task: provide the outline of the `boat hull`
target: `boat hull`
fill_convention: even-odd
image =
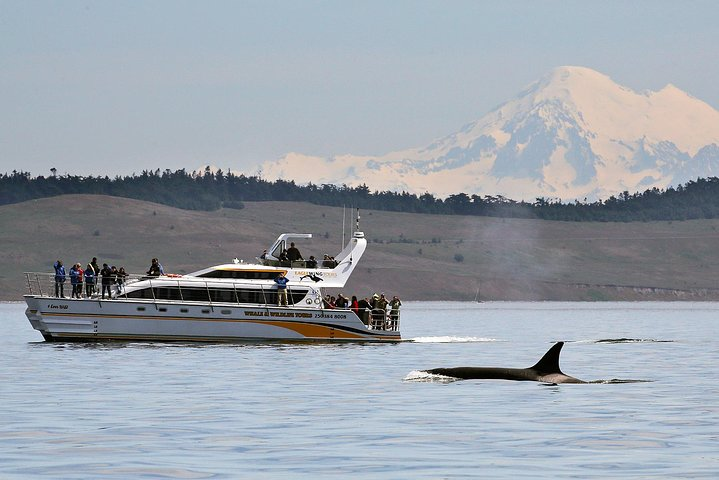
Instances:
[[[266,306],[262,305],[182,303],[121,299],[112,300],[92,299],[69,299],[30,295],[26,295],[26,315],[31,324],[48,341],[161,341],[206,342],[283,341],[340,341],[401,342],[400,332],[396,331],[369,329],[351,310],[329,310],[295,307]]]

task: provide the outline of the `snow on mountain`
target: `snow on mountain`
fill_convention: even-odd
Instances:
[[[650,91],[639,93],[615,83],[607,76],[588,68],[567,66],[557,68],[527,88],[513,99],[455,133],[439,139],[425,147],[389,153],[380,157],[343,155],[326,158],[290,153],[278,160],[262,163],[262,178],[295,180],[300,183],[368,185],[371,189],[431,193],[442,197],[459,192],[482,195],[502,195],[515,199],[533,200],[537,197],[558,198],[563,200],[604,198],[627,190],[631,192],[680,184],[699,177],[719,175],[719,111],[670,84],[656,92]]]

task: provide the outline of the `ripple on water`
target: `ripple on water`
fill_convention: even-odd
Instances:
[[[146,343],[106,344],[46,344],[28,324],[22,305],[0,305],[4,333],[0,339],[0,478],[320,478],[324,477],[401,478],[632,478],[717,477],[719,459],[717,455],[719,335],[716,304],[590,304],[554,303],[433,304],[406,302],[403,306],[403,337],[413,340],[394,344],[295,345],[291,344],[197,345]],[[438,365],[532,365],[554,340],[585,339],[562,352],[562,370],[581,379],[603,378],[599,384],[547,386],[533,382],[491,381],[454,381],[434,378],[420,369]]]
[[[493,338],[473,337],[451,336],[434,336],[430,337],[418,337],[410,339],[409,341],[417,343],[474,343],[492,342],[496,342],[501,341]]]

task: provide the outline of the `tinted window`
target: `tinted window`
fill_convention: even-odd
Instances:
[[[275,288],[263,290],[259,289],[226,289],[195,287],[152,287],[127,293],[127,297],[136,299],[188,301],[224,303],[277,304],[277,296]],[[300,303],[307,294],[307,289],[297,288],[299,289],[290,289],[288,301],[292,304]]]
[[[217,278],[240,279],[258,279],[273,280],[280,273],[273,271],[238,271],[214,270],[198,276],[205,278]]]

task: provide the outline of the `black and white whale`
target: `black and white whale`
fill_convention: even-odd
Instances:
[[[568,383],[589,383],[564,374],[559,368],[559,358],[564,342],[558,342],[548,350],[546,354],[533,366],[528,368],[471,367],[437,368],[423,371],[427,373],[462,379],[499,379],[519,381],[535,381],[553,384]]]

